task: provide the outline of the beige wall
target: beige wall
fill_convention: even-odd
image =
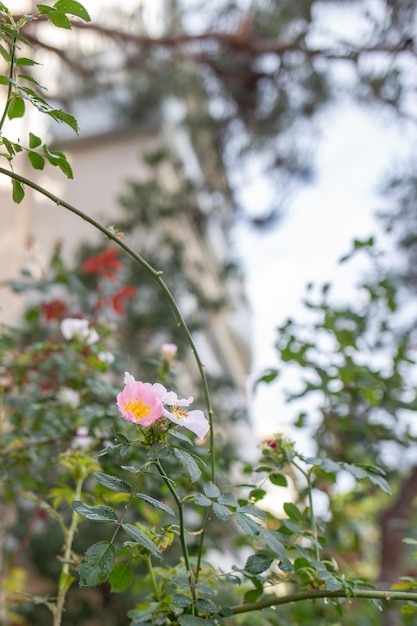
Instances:
[[[156,135],[135,132],[131,129],[125,132],[120,132],[70,143],[64,149],[74,171],[74,180],[69,180],[56,168],[46,167],[44,172],[34,172],[22,158],[14,169],[26,177],[36,179],[37,183],[107,226],[117,221],[117,197],[126,190],[126,180],[143,180],[149,174],[146,164],[139,157],[156,149],[159,144]],[[64,253],[69,258],[82,239],[100,238],[100,234],[94,231],[93,227],[62,207],[58,206],[37,192],[26,187],[26,196],[20,205],[12,203],[10,179],[3,177],[0,181],[1,226],[0,235],[0,323],[11,323],[16,321],[22,301],[3,286],[4,281],[18,278],[22,268],[28,267],[36,274],[41,274],[57,240],[62,240]]]

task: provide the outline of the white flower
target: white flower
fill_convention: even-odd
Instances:
[[[100,351],[97,356],[99,360],[105,363],[110,365],[111,364],[115,361],[115,357],[114,356],[111,352],[107,351]]]
[[[92,328],[90,328],[88,320],[80,318],[64,318],[61,322],[61,331],[64,338],[70,340],[76,337],[80,339],[85,340],[88,345],[91,345],[95,343],[99,340],[99,336],[96,330]]]
[[[80,394],[75,390],[67,387],[63,387],[58,391],[57,398],[62,404],[66,404],[73,408],[77,408],[80,404]]]
[[[181,407],[187,407],[194,401],[192,396],[186,399],[179,399],[176,393],[172,391],[168,391],[164,386],[159,383],[155,383],[153,387],[161,402],[172,407],[170,411],[163,407],[162,415],[172,422],[189,430],[195,434],[201,439],[206,435],[210,426],[202,410],[196,410],[188,411]]]

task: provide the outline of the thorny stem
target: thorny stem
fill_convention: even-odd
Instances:
[[[185,530],[183,506],[181,500],[163,468],[158,458],[156,461],[156,466],[159,472],[172,495],[177,505],[179,518],[180,536],[180,540],[188,577],[193,603],[196,601],[195,591],[195,580],[189,557],[187,544],[185,538]]]
[[[0,166],[0,173],[18,181],[48,198],[57,205],[65,208],[85,221],[101,232],[107,237],[113,241],[146,270],[155,280],[167,299],[177,320],[178,326],[183,328],[188,343],[193,353],[200,374],[210,427],[211,480],[215,484],[215,459],[214,442],[213,419],[213,412],[205,369],[198,352],[194,341],[182,314],[173,295],[162,277],[162,272],[155,269],[142,257],[134,251],[110,229],[103,226],[93,218],[83,212],[29,179],[4,168]]]
[[[389,602],[397,600],[403,600],[417,602],[417,593],[401,591],[396,591],[358,590],[356,589],[351,591],[337,590],[339,591],[319,590],[315,590],[299,592],[283,596],[270,596],[266,599],[258,602],[245,604],[238,606],[232,607],[231,610],[234,615],[241,614],[300,601],[331,598],[368,599],[380,600],[385,602]]]

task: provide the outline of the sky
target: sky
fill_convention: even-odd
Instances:
[[[258,435],[262,438],[287,429],[297,409],[293,405],[285,406],[279,385],[259,385],[255,394],[251,392],[252,383],[264,369],[277,366],[276,352],[273,347],[277,337],[276,329],[290,316],[303,320],[302,302],[307,283],[312,282],[318,285],[331,282],[331,297],[342,301],[352,297],[355,285],[365,270],[361,263],[338,265],[338,260],[351,249],[353,238],[364,239],[380,230],[374,213],[381,207],[381,200],[376,191],[388,169],[406,154],[406,143],[400,129],[383,117],[351,106],[336,108],[327,122],[321,145],[317,148],[315,181],[310,186],[300,189],[283,219],[274,229],[262,234],[242,225],[235,234],[236,245],[245,270],[248,296],[252,312],[253,362],[249,393],[252,407],[251,416]],[[249,206],[257,202],[259,191],[255,186],[246,198]]]

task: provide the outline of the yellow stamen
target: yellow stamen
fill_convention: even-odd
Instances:
[[[139,400],[134,401],[129,401],[124,404],[124,410],[133,414],[135,418],[136,422],[137,422],[144,418],[149,414],[151,407],[145,404]]]
[[[173,407],[172,411],[176,418],[181,419],[187,418],[189,416],[188,415],[187,411],[180,407],[176,406],[174,407]]]

